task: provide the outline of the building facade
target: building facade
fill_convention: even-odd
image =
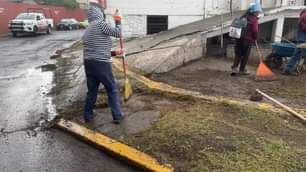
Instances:
[[[112,15],[116,9],[120,9],[121,13],[124,17],[122,21],[125,35],[130,37],[134,37],[146,35],[173,28],[177,26],[193,22],[208,17],[224,13],[230,13],[230,4],[231,0],[160,0],[156,1],[148,0],[131,0],[127,1],[121,0],[108,0],[106,12],[109,22],[112,22]],[[304,0],[261,0],[263,8],[273,8],[292,5],[297,6],[304,5]],[[247,9],[250,3],[255,1],[253,0],[232,0],[232,9],[235,11]]]

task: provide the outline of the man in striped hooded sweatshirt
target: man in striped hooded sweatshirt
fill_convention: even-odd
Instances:
[[[112,70],[112,55],[120,55],[122,52],[122,50],[118,51],[115,53],[111,52],[112,44],[111,36],[117,38],[121,36],[121,32],[120,28],[114,28],[109,25],[105,22],[105,17],[103,9],[99,0],[90,0],[90,7],[88,13],[88,17],[89,25],[82,38],[84,46],[84,61],[85,71],[87,79],[87,85],[88,89],[85,107],[84,110],[84,119],[86,123],[91,122],[94,117],[93,109],[97,99],[98,88],[101,82],[107,91],[108,99],[108,104],[110,105],[113,118],[113,122],[119,125],[123,117],[120,107],[120,99],[118,94],[118,90],[115,82]]]

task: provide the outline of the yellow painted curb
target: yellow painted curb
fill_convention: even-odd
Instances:
[[[214,102],[219,102],[223,103],[225,102],[231,104],[243,106],[248,105],[248,106],[252,106],[258,109],[271,111],[274,112],[286,112],[282,109],[274,106],[266,103],[256,103],[248,101],[242,101],[237,99],[233,99],[222,97],[216,97],[204,95],[202,93],[194,91],[187,90],[180,88],[175,87],[164,83],[153,81],[146,77],[138,74],[127,69],[127,74],[132,78],[142,83],[146,86],[151,89],[175,94],[180,95],[188,96]],[[113,64],[118,70],[123,71],[122,65],[120,61],[118,59],[114,59]],[[293,109],[299,112],[303,112],[306,117],[306,109]]]
[[[107,151],[117,157],[135,165],[138,167],[148,171],[155,172],[173,172],[174,169],[169,165],[165,166],[159,164],[156,159],[153,158],[148,155],[128,146],[115,140],[103,135],[103,134],[94,131],[80,125],[74,122],[62,119],[60,119],[56,124],[56,126],[60,127],[60,128],[72,133],[75,135],[79,136],[88,141]]]

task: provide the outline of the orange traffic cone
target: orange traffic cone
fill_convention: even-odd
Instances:
[[[256,47],[259,55],[260,63],[257,69],[255,80],[258,81],[273,81],[277,79],[276,75],[270,70],[268,66],[264,63],[262,54],[259,48],[257,41],[255,41]]]

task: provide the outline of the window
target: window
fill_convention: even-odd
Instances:
[[[148,17],[147,15],[147,34],[152,34],[167,30],[168,30],[168,16],[149,15]]]

